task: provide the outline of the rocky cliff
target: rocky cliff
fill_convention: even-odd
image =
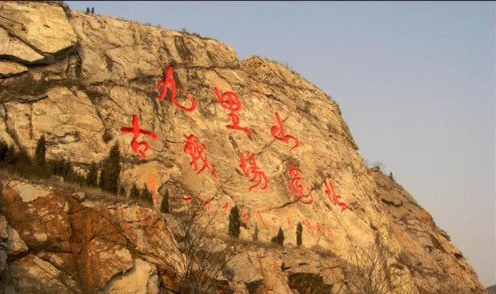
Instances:
[[[157,189],[155,207],[148,208],[122,201],[116,204],[97,199],[86,199],[84,192],[13,178],[3,178],[2,215],[0,219],[2,290],[8,293],[174,293],[174,275],[165,269],[176,241],[170,221],[157,210],[163,194],[168,193],[173,211],[188,209],[183,197],[192,196],[193,204],[210,200],[208,209],[219,212],[207,229],[220,235],[227,234],[229,207],[238,206],[244,218],[240,239],[251,239],[256,230],[260,244],[270,241],[281,227],[285,235],[284,248],[260,246],[242,254],[229,264],[231,275],[225,275],[225,293],[350,293],[348,277],[339,265],[357,249],[380,243],[390,254],[382,266],[397,268],[402,289],[393,293],[484,293],[474,271],[446,234],[436,226],[431,216],[397,183],[377,170],[366,167],[336,103],[327,95],[297,74],[276,63],[257,57],[239,61],[234,50],[216,40],[139,24],[134,22],[64,10],[54,3],[1,2],[0,7],[0,72],[1,82],[0,138],[33,156],[38,139],[44,134],[47,141],[47,159],[71,159],[81,173],[86,173],[91,163],[100,163],[117,141],[123,155],[121,184],[128,192],[133,183],[142,186],[152,183]],[[141,135],[137,141],[150,144],[132,143],[133,135],[122,131],[123,127],[131,127],[134,114],[142,129],[153,132],[157,136]],[[299,222],[304,223],[303,246],[296,246],[295,226]],[[191,134],[207,149],[198,154],[202,145],[187,144]],[[161,86],[169,85],[171,91],[160,101]],[[193,154],[199,155],[197,170],[191,162]],[[177,89],[177,102],[170,95]],[[193,104],[197,105],[193,111],[186,110]]]

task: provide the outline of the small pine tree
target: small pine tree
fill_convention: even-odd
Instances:
[[[85,184],[88,186],[92,187],[96,187],[97,185],[98,172],[98,168],[96,164],[94,163],[92,163],[90,167],[89,171],[86,178]]]
[[[130,198],[136,200],[140,199],[141,196],[139,191],[136,185],[133,185],[130,191]]]
[[[44,135],[42,135],[38,141],[37,144],[35,151],[35,163],[40,167],[44,167],[46,163],[46,141]]]
[[[91,14],[95,14],[94,13],[95,10],[93,6],[91,9]]]
[[[17,153],[14,146],[11,143],[8,148],[6,153],[5,160],[7,163],[11,164],[15,164],[17,161]]]
[[[64,159],[60,160],[55,160],[51,162],[52,173],[55,175],[58,175],[63,176],[66,165],[66,163]]]
[[[31,164],[31,159],[25,150],[21,149],[17,155],[17,163],[22,165],[25,164],[27,166]]]
[[[146,202],[150,203],[151,204],[153,203],[152,199],[152,195],[150,191],[148,190],[146,186],[142,189],[141,196],[141,198]]]
[[[168,189],[167,188],[161,204],[160,211],[163,213],[170,213],[169,193]]]
[[[90,9],[88,6],[86,9],[86,14],[89,14],[90,13]]]
[[[275,237],[272,238],[271,242],[278,244],[282,246],[283,246],[284,240],[284,234],[281,227],[280,226],[278,233]]]
[[[121,171],[120,162],[120,155],[119,146],[117,142],[111,149],[107,158],[103,161],[101,174],[100,179],[99,187],[103,190],[116,194],[118,192],[120,169]]]
[[[62,175],[64,179],[64,180],[69,181],[69,179],[72,175],[72,169],[70,159],[68,159],[64,167],[63,168]]]
[[[9,149],[9,147],[7,143],[2,140],[0,140],[0,162],[3,162],[6,158],[7,153]]]
[[[238,207],[236,206],[235,206],[231,209],[229,219],[229,235],[236,238],[239,238],[240,232],[240,212]]]
[[[297,225],[296,229],[296,233],[297,245],[300,246],[302,245],[302,237],[303,227],[300,221]]]
[[[259,230],[257,225],[256,225],[254,233],[252,236],[252,240],[254,241],[258,241]]]

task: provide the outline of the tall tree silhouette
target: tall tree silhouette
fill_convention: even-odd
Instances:
[[[116,143],[111,149],[107,158],[103,160],[102,168],[99,185],[101,189],[115,194],[118,192],[119,183],[120,165],[120,154],[119,147],[118,143]]]

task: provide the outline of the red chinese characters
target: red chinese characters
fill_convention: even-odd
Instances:
[[[214,211],[211,205],[212,200],[213,202],[214,197],[210,197],[210,198],[206,200],[203,204],[203,208],[206,212],[210,213]]]
[[[290,181],[288,183],[288,188],[289,190],[297,200],[305,204],[312,204],[314,201],[312,195],[305,196],[304,191],[304,187],[300,182],[302,178],[299,174],[299,169],[295,165],[291,164],[288,173],[290,177]]]
[[[294,143],[293,147],[289,150],[291,151],[299,146],[299,142],[297,138],[291,135],[286,135],[284,129],[283,123],[278,113],[276,111],[275,113],[275,117],[278,125],[276,125],[272,126],[271,131],[272,136],[276,139],[281,141],[287,144],[292,140]]]
[[[121,127],[121,132],[126,133],[133,133],[133,138],[131,142],[131,147],[134,152],[139,154],[140,158],[146,158],[146,152],[150,147],[149,143],[145,141],[138,142],[137,140],[140,135],[148,136],[155,140],[157,139],[157,135],[154,132],[142,130],[140,127],[139,119],[137,115],[133,115],[132,120],[132,127]]]
[[[326,226],[324,225],[325,234],[326,236],[329,241],[333,241],[333,237],[331,228],[328,226]]]
[[[191,156],[191,160],[190,164],[194,171],[195,171],[199,174],[206,169],[208,169],[213,177],[217,179],[218,175],[211,165],[208,158],[203,154],[207,149],[205,145],[199,142],[196,136],[192,134],[188,135],[190,136],[183,135],[186,140],[186,144],[183,150],[183,152]],[[202,162],[203,166],[200,170],[197,162],[199,158]]]
[[[258,220],[259,220],[261,224],[263,227],[267,227],[267,226],[260,211],[257,211],[256,215]]]
[[[186,90],[182,89],[176,89],[176,83],[173,76],[173,67],[165,67],[163,78],[157,82],[155,87],[156,89],[160,88],[160,92],[158,96],[158,101],[163,102],[167,95],[169,88],[171,93],[171,100],[172,104],[180,109],[190,112],[194,111],[196,108],[196,100],[192,97],[187,95]],[[182,105],[178,103],[176,99],[178,91],[188,97],[191,105],[188,107]]]
[[[320,236],[324,235],[323,234],[323,229],[320,223],[317,223],[316,226],[317,235]]]
[[[225,212],[228,213],[231,209],[231,205],[227,202],[225,202],[222,207]]]
[[[247,211],[243,209],[242,212],[241,217],[243,221],[249,221],[251,217],[250,213]]]
[[[305,230],[308,232],[310,232],[311,236],[314,236],[314,232],[313,228],[311,224],[308,220],[304,220],[303,223],[304,227],[305,225]]]
[[[217,88],[215,88],[214,91],[218,101],[223,108],[231,111],[228,116],[231,121],[231,124],[226,126],[228,128],[234,130],[239,130],[244,132],[249,135],[253,133],[251,130],[245,127],[240,127],[240,119],[237,113],[240,111],[242,106],[241,101],[238,95],[231,91],[228,91],[223,93]]]
[[[246,152],[246,158],[244,153],[239,153],[240,159],[240,167],[243,173],[246,178],[251,178],[250,180],[253,184],[249,187],[249,191],[255,188],[261,186],[259,189],[266,190],[268,186],[268,180],[266,174],[260,170],[256,162],[256,155],[251,152]],[[248,161],[249,167],[246,166]]]
[[[187,205],[191,204],[193,200],[193,197],[189,195],[183,195],[181,198],[181,199],[183,202],[184,203]]]
[[[288,229],[292,230],[294,226],[294,225],[293,221],[289,218],[287,218]]]
[[[325,192],[332,204],[337,205],[341,208],[341,211],[343,211],[347,209],[347,204],[343,202],[340,201],[341,195],[338,195],[335,193],[333,185],[326,180],[324,182],[326,188]]]

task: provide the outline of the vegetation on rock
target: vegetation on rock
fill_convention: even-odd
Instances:
[[[280,226],[277,235],[272,238],[271,241],[272,242],[281,245],[279,246],[283,246],[284,242],[284,233],[281,227]]]
[[[236,238],[239,238],[241,221],[240,223],[240,212],[238,207],[234,206],[231,210],[230,212],[229,221],[229,235]]]

